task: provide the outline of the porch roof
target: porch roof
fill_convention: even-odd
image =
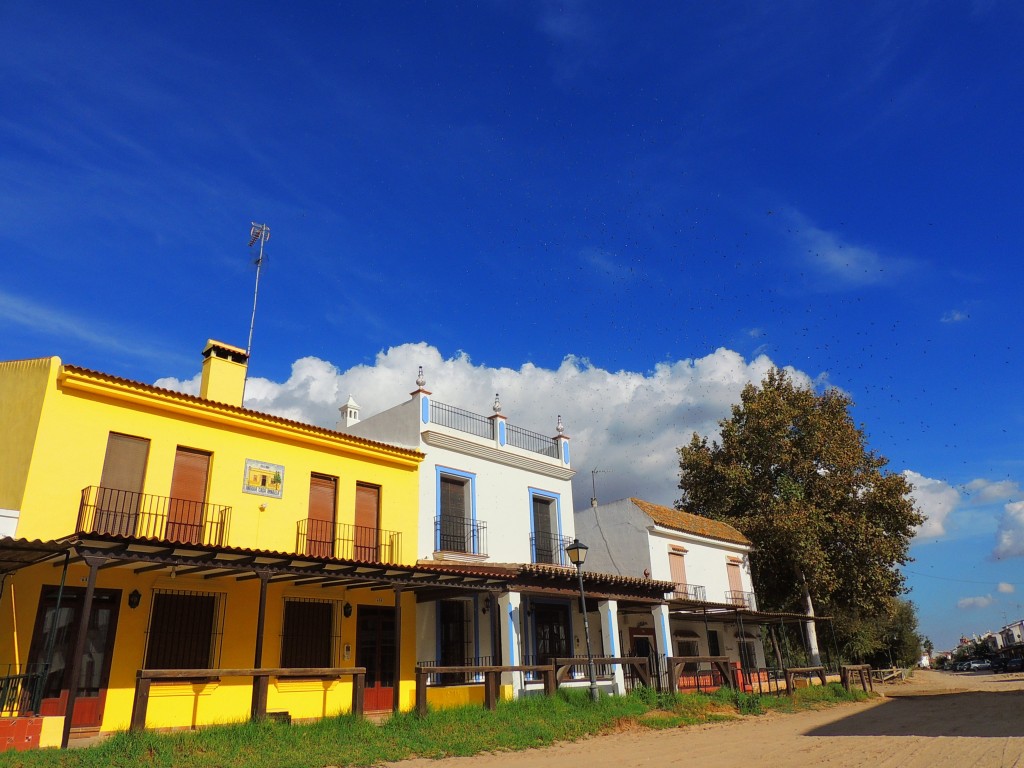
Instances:
[[[12,570],[54,557],[72,549],[71,563],[102,560],[101,569],[118,568],[140,573],[162,571],[208,579],[231,578],[242,581],[266,577],[270,583],[288,582],[298,586],[369,588],[374,589],[400,588],[418,592],[441,590],[499,591],[507,588],[505,579],[498,574],[464,573],[449,569],[302,555],[265,550],[170,542],[165,540],[129,537],[113,534],[78,534],[60,542],[26,542],[22,540],[0,540],[0,546],[13,542],[10,552],[39,551],[38,556],[31,560],[26,558]],[[45,550],[33,545],[55,544]]]
[[[0,574],[6,574],[64,553],[71,546],[66,540],[49,541],[21,539],[6,537],[1,537],[0,542]]]

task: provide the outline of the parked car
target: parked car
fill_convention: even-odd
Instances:
[[[992,667],[993,671],[1004,672],[1017,672],[1024,671],[1024,659],[1017,657],[1004,657],[992,661]]]
[[[992,665],[988,659],[976,659],[969,662],[967,669],[970,671],[992,670]]]

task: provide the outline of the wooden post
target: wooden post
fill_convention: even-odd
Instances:
[[[107,559],[102,557],[86,556],[84,561],[90,566],[89,575],[74,646],[72,654],[69,673],[67,678],[69,687],[66,705],[61,747],[66,749],[69,742],[75,704],[78,694],[78,682],[82,658],[85,648],[98,569]]]
[[[402,609],[401,604],[402,590],[401,586],[394,586],[395,599],[395,655],[394,680],[393,711],[397,713],[400,709],[402,642]]]
[[[130,725],[130,731],[135,732],[141,732],[145,730],[146,717],[148,708],[149,698],[151,683],[151,679],[142,675],[143,670],[138,670],[137,674],[134,699]]]
[[[270,574],[266,571],[257,572],[260,583],[259,601],[257,617],[254,660],[254,667],[259,670],[262,666],[263,642],[266,608],[267,591]],[[264,675],[254,676],[251,706],[251,720],[261,720],[266,716],[269,680],[268,676]]]
[[[415,676],[416,694],[416,707],[417,713],[420,717],[427,715],[427,681],[428,673],[423,667],[416,667]]]
[[[484,673],[484,689],[485,707],[489,710],[494,711],[497,706],[497,702],[498,674],[492,671],[488,671]]]
[[[354,716],[362,718],[364,711],[365,683],[366,673],[364,668],[353,675],[353,694],[352,711]]]

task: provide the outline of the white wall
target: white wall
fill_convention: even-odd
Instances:
[[[730,589],[726,564],[730,558],[742,558],[740,571],[743,591],[754,592],[747,547],[676,532],[656,526],[648,538],[652,578],[669,581],[673,581],[669,560],[669,553],[672,546],[685,548],[684,564],[688,583],[706,587],[706,599],[710,602],[727,603],[727,593]]]

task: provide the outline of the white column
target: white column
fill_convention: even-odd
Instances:
[[[520,656],[522,627],[522,619],[521,596],[519,592],[509,592],[498,597],[498,607],[500,620],[501,656],[500,665],[505,666],[523,665],[523,660]],[[519,672],[502,673],[501,685],[511,685],[515,696],[524,688],[523,673]]]
[[[662,656],[667,657],[675,655],[673,649],[671,637],[671,632],[669,608],[667,604],[662,604],[652,607],[652,615],[655,632],[655,642],[658,653]],[[668,680],[670,677],[666,674],[663,679]],[[662,672],[667,672],[667,669]]]
[[[601,600],[599,604],[599,610],[603,642],[602,655],[610,657],[618,657],[622,655],[620,636],[618,625],[618,617],[617,600]],[[621,695],[625,693],[624,672],[621,665],[615,665],[614,670],[614,692]]]

